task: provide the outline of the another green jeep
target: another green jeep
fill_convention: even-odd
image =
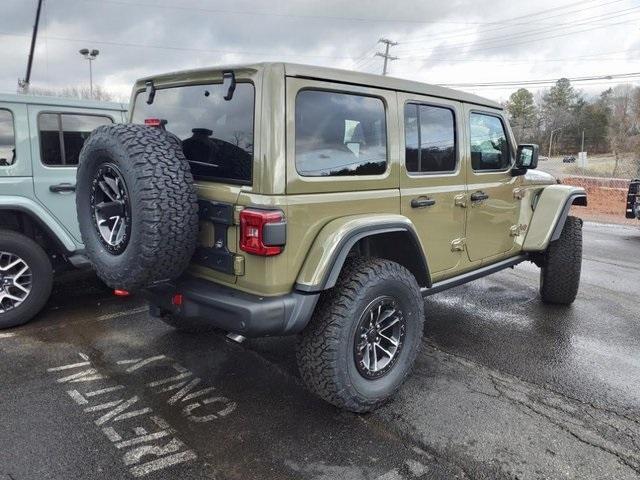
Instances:
[[[131,124],[98,127],[84,145],[77,180],[77,211],[87,254],[102,279],[114,288],[142,291],[150,300],[152,313],[180,330],[220,329],[243,337],[299,334],[298,361],[304,383],[324,400],[353,411],[370,411],[396,392],[410,371],[420,346],[425,316],[423,297],[529,260],[541,267],[541,299],[548,303],[571,304],[577,295],[581,264],[581,220],[567,215],[572,204],[586,205],[585,190],[558,184],[553,177],[536,171],[537,145],[516,145],[501,105],[477,96],[410,81],[325,68],[279,63],[261,64],[187,71],[145,78],[135,84],[131,105]]]
[[[40,97],[28,95],[0,94],[0,329],[26,323],[42,309],[50,295],[54,273],[70,267],[89,265],[83,255],[83,248],[75,210],[75,191],[76,168],[83,142],[97,126],[124,122],[127,108],[120,104],[64,98]]]

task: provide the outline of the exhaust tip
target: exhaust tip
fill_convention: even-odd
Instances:
[[[239,334],[233,333],[228,333],[226,336],[226,337],[234,342],[239,344],[243,342],[247,338]]]

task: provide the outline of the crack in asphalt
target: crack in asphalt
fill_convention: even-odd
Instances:
[[[582,437],[572,430],[543,412],[536,409],[531,405],[524,402],[507,397],[511,401],[528,409],[543,417],[563,431],[567,433],[581,442],[587,445],[598,449],[606,453],[613,455],[618,458],[619,461],[637,473],[640,473],[640,465],[637,461],[633,462],[625,455],[603,445],[593,442]]]
[[[532,383],[513,375],[494,371],[463,356],[442,350],[430,342],[425,342],[427,346],[437,352],[453,359],[465,367],[482,371],[490,381],[498,395],[479,390],[463,382],[470,391],[493,398],[501,398],[520,407],[522,412],[531,412],[544,419],[582,443],[616,457],[618,461],[640,475],[640,452],[636,438],[640,437],[640,429],[636,430],[631,427],[640,426],[639,421],[619,412],[578,399],[552,389],[548,386]],[[631,449],[619,444],[616,439],[606,438],[602,428],[614,430],[625,437],[633,445]],[[579,418],[580,413],[590,418],[591,422]],[[534,390],[541,390],[552,397],[541,395]],[[615,424],[616,421],[629,424],[623,425],[622,429]],[[587,435],[598,437],[590,440]]]

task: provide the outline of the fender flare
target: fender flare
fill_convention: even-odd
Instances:
[[[336,284],[339,275],[350,251],[355,244],[364,238],[387,233],[400,232],[408,234],[412,240],[413,246],[418,253],[427,277],[427,286],[431,285],[427,261],[419,238],[411,221],[402,215],[373,214],[375,215],[357,215],[335,219],[323,227],[314,242],[299,274],[295,286],[296,290],[307,293],[314,293],[331,288]]]
[[[24,197],[14,196],[8,196],[6,197],[0,197],[0,211],[13,211],[26,214],[30,219],[51,237],[60,251],[66,254],[71,254],[81,250],[81,246],[76,243],[71,236],[47,210],[37,203],[30,199]]]
[[[536,201],[534,211],[523,246],[523,251],[538,252],[546,250],[550,242],[554,241],[559,238],[572,205],[578,205],[587,206],[587,194],[583,188],[564,185],[552,185],[543,189]]]

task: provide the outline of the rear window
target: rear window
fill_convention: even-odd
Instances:
[[[378,98],[357,95],[316,90],[304,90],[299,92],[296,99],[295,136],[295,159],[297,172],[303,176],[344,176],[384,174],[387,165],[386,125],[384,102]]]
[[[252,174],[254,135],[254,86],[249,83],[237,83],[235,91],[230,101],[223,100],[229,87],[221,84],[199,85],[158,89],[151,105],[146,104],[147,96],[144,91],[137,95],[134,107],[132,121],[141,124],[148,118],[157,118],[166,121],[166,129],[181,139],[185,156],[189,160],[194,178],[201,179],[246,184],[251,184]]]

